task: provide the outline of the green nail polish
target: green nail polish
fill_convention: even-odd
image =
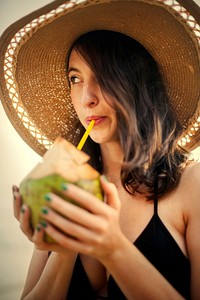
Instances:
[[[41,211],[42,213],[46,215],[48,214],[48,209],[43,207],[42,206]]]
[[[36,229],[39,233],[41,230],[41,229],[40,225],[37,225]]]
[[[67,191],[68,189],[68,185],[65,183],[63,183],[62,186],[61,186],[63,190]]]
[[[42,227],[46,228],[47,227],[47,223],[44,221],[39,222],[41,223]]]
[[[24,207],[20,207],[22,208],[20,209],[22,213],[25,213],[25,208]]]
[[[108,178],[104,175],[102,176],[104,180],[108,182]]]
[[[51,202],[52,199],[50,195],[49,194],[45,194],[44,198],[47,202]]]

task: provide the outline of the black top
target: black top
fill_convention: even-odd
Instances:
[[[148,224],[140,235],[136,240],[134,244],[144,255],[185,299],[190,299],[190,263],[172,236],[159,217],[157,210],[157,198],[154,201],[154,213]],[[97,299],[92,289],[79,257],[78,258],[75,265],[67,300],[78,300],[83,299],[92,300]],[[117,285],[112,276],[110,276],[107,284],[108,297],[104,299],[115,300],[122,300],[127,299]]]

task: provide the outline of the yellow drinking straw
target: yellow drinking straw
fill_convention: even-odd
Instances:
[[[80,141],[77,147],[78,150],[81,150],[85,143],[87,138],[90,133],[92,129],[94,124],[95,124],[95,120],[91,120],[91,121],[85,132]]]

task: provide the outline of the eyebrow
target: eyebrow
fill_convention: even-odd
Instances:
[[[68,74],[72,71],[76,72],[80,72],[80,70],[76,68],[72,67],[70,67],[67,72],[68,72]]]

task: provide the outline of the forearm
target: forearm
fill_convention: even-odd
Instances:
[[[46,300],[61,299],[66,299],[67,294],[73,271],[75,262],[77,255],[72,253],[65,254],[61,254],[54,252],[52,252],[48,259],[43,271],[37,283],[32,290],[28,294],[23,292],[22,299],[27,300],[35,299],[39,300],[48,299]]]
[[[128,300],[142,300],[154,300],[159,299],[165,300],[172,299],[179,300],[183,299],[182,297],[147,259],[140,252],[140,251],[125,238],[122,240],[121,247],[116,251],[115,251],[108,257],[101,259],[101,261],[107,269],[109,271]]]

